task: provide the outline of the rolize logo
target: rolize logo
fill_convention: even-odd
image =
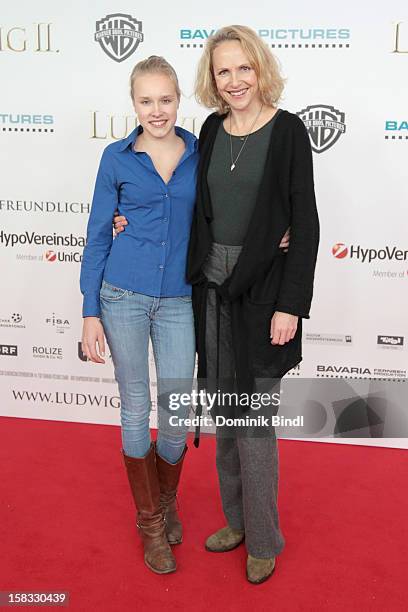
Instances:
[[[63,351],[61,347],[49,346],[33,346],[33,357],[43,359],[63,359]]]

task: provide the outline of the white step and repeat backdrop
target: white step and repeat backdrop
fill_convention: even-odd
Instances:
[[[314,152],[315,178],[321,225],[321,242],[311,320],[304,322],[304,361],[287,376],[315,380],[329,379],[385,381],[388,388],[403,388],[406,382],[408,325],[407,155],[408,149],[407,79],[408,69],[408,8],[404,0],[386,2],[343,2],[340,6],[317,0],[295,0],[269,5],[261,0],[193,3],[182,0],[176,3],[47,1],[3,3],[0,31],[1,105],[0,109],[1,167],[0,216],[1,293],[0,308],[0,414],[12,416],[118,425],[120,404],[111,362],[101,366],[85,362],[79,347],[81,332],[81,299],[78,283],[80,264],[96,171],[103,148],[113,140],[125,137],[136,125],[128,90],[128,78],[134,63],[151,54],[162,54],[177,68],[183,92],[178,124],[197,133],[208,111],[198,106],[193,95],[195,68],[207,35],[228,22],[245,24],[255,28],[279,58],[287,83],[282,107],[299,114],[307,126]],[[408,447],[402,427],[400,437],[349,441],[357,443]]]

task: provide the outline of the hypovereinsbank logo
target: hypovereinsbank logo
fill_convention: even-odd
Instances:
[[[1,230],[0,233],[0,245],[7,247],[11,247],[25,245],[30,245],[41,246],[39,245],[56,246],[85,247],[86,242],[85,236],[76,236],[72,234],[64,235],[55,233],[49,234],[39,234],[33,231],[27,231],[20,233],[11,233]]]
[[[348,246],[344,243],[338,242],[332,246],[332,255],[337,259],[354,259],[362,263],[370,263],[373,261],[406,261],[408,258],[408,250],[401,249],[396,246],[386,246],[380,249],[365,247],[360,246],[362,245],[352,245]]]

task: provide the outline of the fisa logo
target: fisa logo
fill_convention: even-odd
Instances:
[[[385,121],[384,132],[384,138],[387,140],[408,140],[408,120],[393,119],[389,119]]]

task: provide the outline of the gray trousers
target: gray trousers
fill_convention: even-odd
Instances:
[[[216,463],[223,509],[228,525],[233,528],[245,530],[245,540],[248,553],[256,558],[269,558],[277,556],[283,549],[285,541],[280,529],[277,504],[278,488],[278,449],[274,427],[270,425],[267,435],[258,437],[250,432],[246,435],[234,428],[217,427],[216,436]],[[231,328],[230,307],[228,302],[223,301],[220,308],[219,369],[219,380],[224,390],[232,390],[235,373]],[[229,277],[240,253],[242,246],[230,246],[213,243],[209,256],[204,265],[204,272],[209,281],[219,284]],[[206,329],[207,372],[208,386],[210,390],[217,378],[217,328],[215,291],[210,289],[208,295]]]

